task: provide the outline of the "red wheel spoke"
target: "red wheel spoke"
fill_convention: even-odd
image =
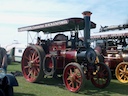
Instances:
[[[105,68],[104,70],[102,69],[101,73],[103,73],[107,70]]]
[[[39,56],[38,56],[34,59],[33,60],[34,62],[39,59]]]
[[[30,62],[32,59],[30,54],[29,57]]]
[[[70,76],[70,72],[67,72],[67,75]]]
[[[37,74],[38,74],[40,70],[38,69],[40,68],[36,68],[37,72]]]
[[[29,58],[26,56],[23,57],[29,61]]]
[[[34,70],[33,68],[30,75],[32,79],[35,79],[36,76],[34,74]]]
[[[70,82],[69,84],[71,87],[72,83],[72,82]]]
[[[82,78],[81,75],[76,75],[76,78],[80,78],[81,79]]]
[[[81,80],[80,82],[77,78],[76,81],[78,84],[81,84]]]
[[[70,69],[70,75],[72,75],[72,69]]]
[[[35,79],[36,76],[36,72],[34,70],[33,75]]]
[[[36,68],[38,74],[40,71],[40,69],[38,68]]]
[[[30,68],[29,67],[28,65],[23,67],[26,69]]]
[[[32,74],[31,74],[33,78],[36,78],[36,72],[33,70]]]
[[[38,74],[38,71],[35,67],[33,70],[34,76],[37,72]]]
[[[33,70],[30,70],[28,75],[26,76],[30,78],[32,71]]]
[[[40,65],[37,63],[34,64],[35,67],[39,67]]]
[[[71,78],[69,77],[66,79],[71,81]]]
[[[74,86],[74,82],[72,82],[72,87],[75,88]]]
[[[102,72],[102,77],[107,77],[108,76],[108,72],[106,70],[103,74]]]
[[[32,52],[32,61],[35,57],[36,52],[35,50],[33,54]]]

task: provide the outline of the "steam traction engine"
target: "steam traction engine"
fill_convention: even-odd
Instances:
[[[128,29],[128,23],[126,24],[119,25],[115,25],[109,26],[101,27],[100,32],[95,34],[91,34],[91,39],[96,43],[95,46],[96,44],[95,51],[96,49],[98,53],[103,55],[105,64],[109,67],[111,71],[113,76],[115,75],[120,82],[124,83],[128,83],[128,32],[127,27]],[[104,32],[105,31],[107,32]]]
[[[104,88],[108,86],[110,82],[111,78],[111,73],[108,67],[103,63],[99,62],[99,60],[95,52],[90,46],[90,28],[95,28],[96,24],[92,22],[90,22],[90,18],[91,12],[85,11],[87,12],[83,12],[84,18],[70,18],[62,20],[51,22],[35,25],[24,27],[18,28],[19,32],[22,31],[30,31],[39,32],[41,31],[45,33],[53,33],[69,31],[75,31],[75,35],[71,35],[70,39],[68,39],[68,37],[63,34],[57,34],[51,41],[50,39],[46,40],[42,40],[40,41],[42,42],[37,45],[34,44],[29,46],[26,48],[22,57],[22,71],[25,79],[30,82],[39,82],[45,76],[49,76],[62,75],[63,77],[63,81],[67,89],[72,92],[77,92],[82,88],[84,87],[85,78],[93,83],[93,85],[99,88]],[[84,41],[80,40],[78,36],[78,29],[81,30],[85,29],[84,30]]]

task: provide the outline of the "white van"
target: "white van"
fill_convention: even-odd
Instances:
[[[24,44],[17,43],[15,44],[7,45],[5,48],[7,52],[7,53],[11,59],[12,62],[21,62],[22,56],[22,55],[24,51],[27,46]]]

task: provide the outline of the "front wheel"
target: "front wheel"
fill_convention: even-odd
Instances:
[[[63,81],[67,89],[72,92],[77,92],[84,87],[85,78],[84,73],[81,67],[78,63],[70,63],[64,68],[63,75]]]
[[[13,90],[13,86],[10,86],[8,84],[4,90],[5,96],[13,96],[14,95]]]
[[[0,91],[0,96],[5,96],[4,92],[1,88]]]
[[[120,82],[124,83],[128,83],[128,62],[122,62],[118,65],[117,66],[115,72],[116,77]]]
[[[111,72],[107,65],[103,63],[97,63],[95,66],[96,70],[97,71],[93,72],[93,77],[91,79],[92,84],[96,87],[100,88],[104,88],[108,86],[111,80]]]

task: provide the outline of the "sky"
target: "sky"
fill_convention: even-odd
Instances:
[[[18,28],[26,26],[38,24],[52,21],[64,19],[72,17],[83,17],[81,13],[84,11],[91,11],[92,13],[91,17],[91,21],[95,22],[97,24],[97,28],[90,31],[93,32],[99,31],[99,29],[101,25],[104,26],[117,25],[121,24],[128,23],[128,0],[1,0],[0,3],[0,44],[1,46],[9,44],[16,42],[23,43],[27,43],[27,32],[18,32]],[[43,33],[40,34],[42,38],[46,38]]]

